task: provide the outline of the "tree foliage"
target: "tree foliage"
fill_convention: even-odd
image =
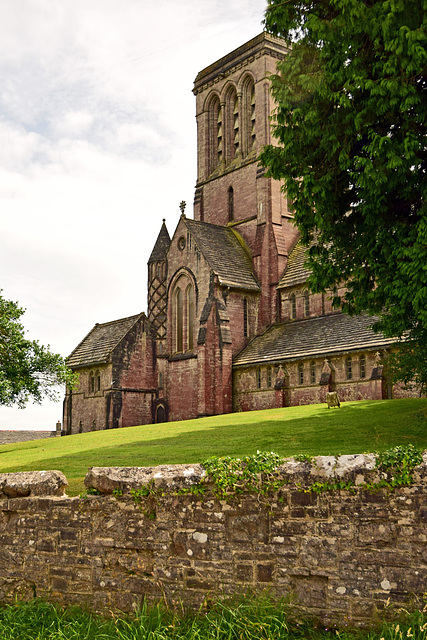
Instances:
[[[0,405],[11,406],[15,404],[23,408],[29,400],[39,404],[44,398],[57,400],[59,396],[57,386],[67,383],[73,386],[74,382],[74,375],[66,366],[60,355],[51,353],[48,347],[41,346],[38,342],[26,339],[24,327],[19,321],[25,310],[20,308],[17,303],[4,299],[0,294]]]
[[[310,282],[313,291],[323,291],[347,280],[347,293],[339,302],[347,313],[366,311],[380,316],[376,327],[387,335],[408,338],[416,352],[418,344],[427,342],[427,234],[426,189],[427,150],[426,129],[427,107],[427,70],[426,0],[271,0],[265,19],[267,30],[291,42],[290,50],[272,80],[272,90],[277,106],[273,124],[278,144],[265,149],[260,159],[274,178],[283,179],[285,191],[294,202],[295,220],[308,247],[314,236],[316,240],[309,250],[308,264],[312,270]]]

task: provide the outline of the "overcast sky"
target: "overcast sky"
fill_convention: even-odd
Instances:
[[[22,320],[30,338],[50,345],[52,350],[66,357],[95,324],[146,311],[147,262],[164,217],[171,236],[180,216],[179,202],[187,201],[186,216],[192,216],[196,166],[195,98],[191,92],[197,72],[261,32],[265,0],[19,0],[0,0],[0,285],[6,298],[17,301],[27,310]],[[62,403],[45,402],[42,406],[30,404],[25,410],[0,407],[0,429],[54,429],[56,421],[62,418]]]

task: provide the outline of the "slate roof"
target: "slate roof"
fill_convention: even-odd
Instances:
[[[231,228],[197,221],[190,219],[185,219],[185,224],[194,238],[199,249],[206,259],[213,272],[218,276],[220,284],[234,288],[255,291],[259,291],[260,287],[253,273],[252,260],[250,256],[239,239],[240,237]]]
[[[140,318],[144,316],[144,312],[140,314],[117,320],[101,324],[96,324],[88,334],[73,351],[66,360],[66,364],[71,368],[76,368],[106,363],[109,361],[110,354]]]
[[[295,246],[289,257],[286,269],[277,286],[278,289],[292,286],[306,282],[311,272],[304,264],[307,248],[299,241]]]
[[[270,327],[265,333],[253,339],[244,350],[239,353],[234,360],[234,365],[239,366],[323,356],[356,350],[382,348],[396,342],[394,338],[386,338],[380,333],[374,333],[370,327],[376,319],[366,315],[351,316],[341,313],[331,315],[284,323]]]
[[[171,241],[165,222],[163,219],[163,223],[157,239],[149,259],[148,263],[154,262],[161,261],[166,259],[166,255],[170,245]]]

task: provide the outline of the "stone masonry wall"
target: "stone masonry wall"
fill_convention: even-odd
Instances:
[[[289,597],[296,612],[315,616],[326,623],[364,625],[381,615],[389,605],[419,606],[426,590],[427,568],[427,453],[422,464],[416,468],[413,485],[392,491],[384,489],[371,494],[362,483],[380,480],[373,455],[315,458],[312,464],[291,459],[277,472],[288,483],[269,498],[250,494],[219,501],[209,490],[204,496],[175,493],[200,481],[205,471],[196,464],[142,469],[92,468],[86,478],[86,485],[97,488],[103,495],[80,498],[63,495],[66,480],[60,472],[38,472],[0,475],[0,602],[13,602],[16,598],[31,599],[35,594],[64,603],[81,603],[100,611],[120,610],[131,611],[145,599],[165,598],[171,603],[181,600],[185,605],[197,607],[212,599],[253,590],[269,590],[272,594]],[[354,493],[344,490],[317,494],[303,491],[314,482],[332,479],[356,481]],[[145,485],[155,490],[136,503],[129,491]]]

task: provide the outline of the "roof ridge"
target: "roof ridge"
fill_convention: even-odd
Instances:
[[[106,323],[96,323],[93,328],[103,326],[110,325],[128,320],[132,319],[133,318],[138,318],[142,315],[145,315],[145,312],[140,312],[140,313],[129,316],[115,320],[104,322]]]
[[[219,277],[222,284],[239,288],[251,290],[259,290],[260,286],[255,276],[251,257],[239,239],[240,234],[230,227],[187,218],[182,219],[186,226],[187,230],[192,236],[196,245],[200,252],[204,257],[212,272]],[[230,243],[230,254],[234,255],[246,272],[248,280],[245,286],[245,283],[238,285],[232,280],[226,280],[218,262],[215,258],[213,247],[210,243],[206,245],[206,239],[203,229],[205,229],[206,233],[223,234],[220,238],[222,243]]]
[[[84,344],[97,329],[106,327],[114,325],[123,322],[128,321],[132,321],[130,325],[125,334],[123,334],[118,339],[108,351],[108,355],[110,355],[112,351],[117,345],[120,341],[130,330],[142,316],[146,317],[144,312],[139,312],[141,313],[135,315],[129,316],[115,320],[104,323],[96,323],[92,328],[79,343],[67,357],[66,362],[71,360],[73,356]]]

